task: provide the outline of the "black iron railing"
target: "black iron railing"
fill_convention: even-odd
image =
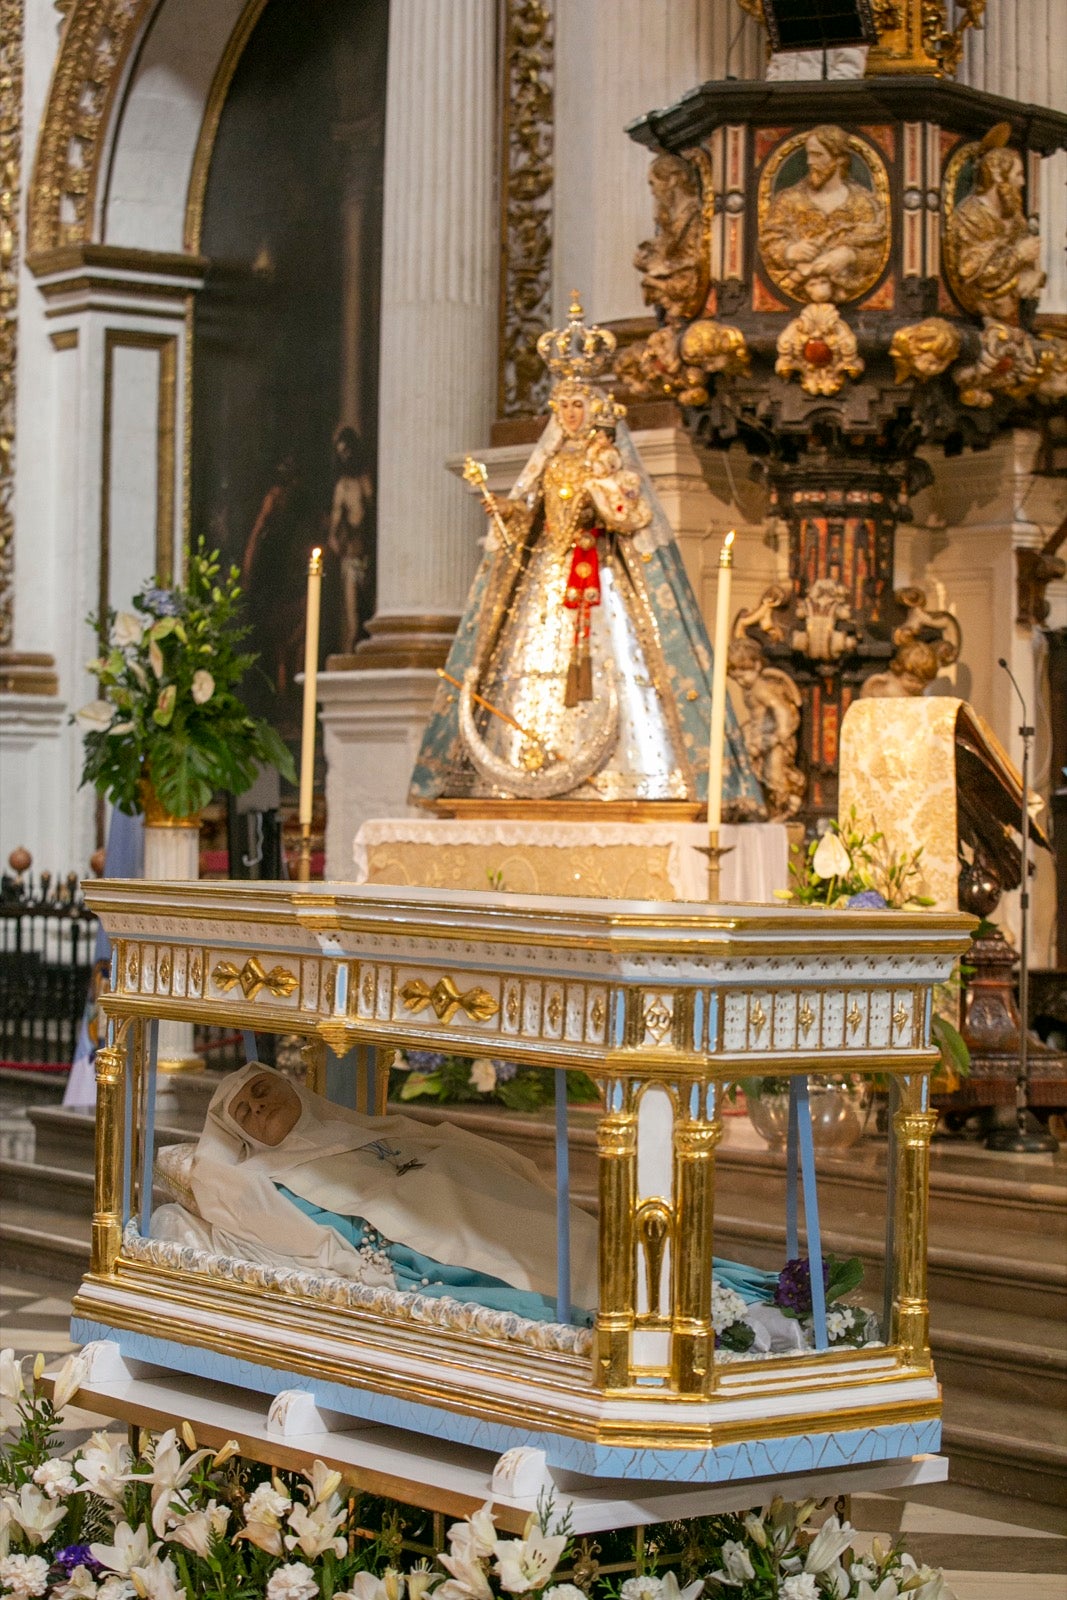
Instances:
[[[43,871],[35,882],[25,869],[0,879],[0,1064],[10,1067],[55,1068],[70,1066],[91,982],[97,920],[85,906],[77,874],[69,873],[62,881]]]

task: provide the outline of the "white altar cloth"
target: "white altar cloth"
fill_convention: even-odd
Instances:
[[[611,822],[404,818],[366,821],[354,841],[355,882],[635,899],[704,901],[707,897],[707,857],[697,848],[707,842],[707,828],[701,823]],[[775,890],[788,888],[788,833],[780,823],[724,824],[720,835],[727,852],[722,858],[721,901],[764,903],[773,901]]]

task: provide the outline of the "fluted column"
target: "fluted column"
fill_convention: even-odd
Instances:
[[[764,36],[755,21],[734,4],[709,4],[704,0],[556,0],[553,302],[556,322],[565,317],[569,292],[579,288],[588,314],[600,322],[645,314],[638,275],[631,264],[637,244],[652,233],[647,181],[650,153],[625,136],[625,125],[655,107],[667,106],[698,84],[713,78],[761,76]]]
[[[463,487],[445,469],[446,456],[478,446],[487,436],[495,399],[496,241],[494,196],[496,159],[495,72],[496,0],[457,0],[427,6],[424,0],[390,0],[383,237],[377,610],[357,663],[364,668],[442,664],[473,574],[482,519]]]

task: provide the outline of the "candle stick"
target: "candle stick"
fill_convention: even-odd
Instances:
[[[719,892],[719,866],[726,700],[726,686],[729,644],[730,602],[735,531],[729,530],[720,551],[714,643],[708,776],[709,886],[710,898],[717,900]]]
[[[317,547],[311,553],[308,569],[302,733],[299,802],[300,843],[297,875],[300,882],[310,881],[310,841],[312,816],[317,697],[317,670],[319,646],[320,607],[323,563],[321,549]]]

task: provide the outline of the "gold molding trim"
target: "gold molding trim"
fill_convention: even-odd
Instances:
[[[507,0],[504,7],[501,94],[500,255],[498,317],[498,417],[541,414],[547,398],[548,374],[536,353],[537,334],[551,322],[554,147],[554,0]]]
[[[75,0],[65,25],[45,107],[27,205],[27,248],[29,256],[90,238],[104,139],[117,89],[124,76],[124,67],[159,0]]]
[[[0,648],[0,694],[17,694],[50,697],[58,697],[59,685],[54,656],[44,653],[18,652]]]
[[[183,227],[183,242],[186,250],[199,254],[203,220],[204,199],[222,112],[236,68],[268,0],[246,0],[245,6],[225,45],[208,92],[192,164],[187,194]]]
[[[20,257],[21,133],[23,102],[23,0],[0,0],[0,231],[0,649],[11,645],[14,632],[14,514],[15,389],[18,285]]]
[[[74,327],[49,332],[49,340],[55,350],[60,351],[77,348],[79,340],[79,329]]]

